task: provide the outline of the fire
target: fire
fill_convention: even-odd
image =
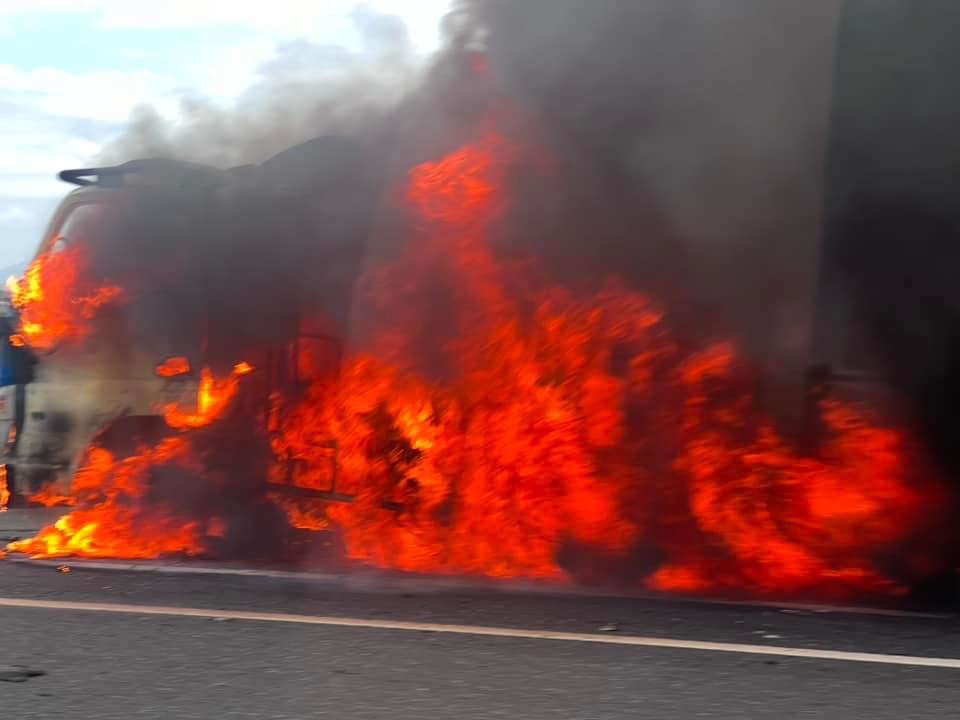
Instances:
[[[20,312],[20,333],[10,339],[12,343],[24,342],[39,350],[50,350],[62,341],[78,341],[91,332],[91,321],[101,308],[120,299],[123,293],[118,286],[98,284],[91,278],[82,246],[76,245],[54,251],[48,250],[37,256],[27,269],[23,278],[8,278],[7,287],[13,305]]]
[[[228,527],[215,512],[201,519],[191,516],[192,508],[184,507],[175,493],[163,494],[157,491],[158,476],[209,477],[189,434],[176,434],[160,441],[152,447],[142,447],[130,457],[118,457],[105,448],[93,447],[73,480],[72,497],[63,499],[51,485],[30,497],[31,502],[52,505],[68,500],[76,508],[33,538],[8,545],[10,551],[45,557],[77,556],[146,559],[167,555],[198,555],[226,537]],[[202,371],[195,409],[185,410],[173,406],[167,407],[165,417],[172,430],[198,430],[221,419],[237,392],[239,378],[253,372],[253,365],[239,362],[230,376],[218,379],[208,368]]]
[[[50,483],[45,485],[28,497],[28,503],[32,505],[39,505],[45,507],[54,507],[72,505],[74,502],[74,498],[61,492],[55,483]]]
[[[873,427],[854,409],[833,400],[824,406],[824,417],[833,434],[819,458],[804,457],[791,450],[757,409],[735,379],[735,357],[730,346],[720,344],[688,360],[678,370],[678,382],[686,391],[681,424],[683,443],[675,464],[686,480],[690,509],[698,530],[735,559],[736,579],[764,592],[788,592],[819,585],[854,585],[862,588],[897,590],[871,563],[877,548],[897,542],[918,518],[925,499],[909,482],[909,469],[904,462],[904,440],[894,431]],[[675,590],[729,585],[712,577],[717,563],[705,553],[688,561],[663,567],[650,581],[658,589]],[[716,400],[718,386],[724,394],[722,404]]]
[[[192,370],[190,362],[188,358],[181,356],[175,356],[166,359],[155,367],[155,372],[159,377],[170,378],[189,374]]]
[[[209,368],[204,368],[201,372],[195,407],[189,410],[182,409],[176,402],[166,406],[164,416],[167,425],[172,428],[183,429],[203,427],[219,419],[230,404],[237,391],[239,378],[253,372],[253,366],[245,362],[240,362],[233,369],[232,373],[225,378],[216,378]]]
[[[235,364],[233,371],[234,375],[239,376],[247,375],[251,373],[255,370],[254,366],[244,360]]]
[[[167,554],[197,554],[203,551],[206,528],[193,521],[184,522],[169,502],[151,500],[150,484],[146,479],[152,468],[169,463],[189,463],[187,456],[188,445],[180,438],[170,438],[130,458],[118,459],[104,449],[92,449],[85,465],[76,475],[73,486],[77,508],[40,532],[35,538],[10,543],[8,550],[37,556],[118,557],[134,559],[152,558]]]
[[[11,494],[8,485],[8,477],[7,468],[5,464],[0,465],[0,513],[7,511]]]
[[[872,424],[853,406],[831,400],[822,409],[831,435],[815,458],[792,449],[756,404],[745,365],[731,342],[689,351],[670,332],[667,312],[656,301],[613,278],[591,294],[532,284],[500,258],[491,239],[508,200],[504,187],[505,163],[516,150],[493,133],[411,173],[406,196],[418,228],[400,256],[370,269],[360,283],[377,326],[365,349],[346,359],[339,378],[318,381],[299,395],[270,394],[269,411],[248,416],[262,424],[250,437],[267,437],[272,465],[263,469],[267,489],[254,495],[272,502],[290,526],[306,533],[341,533],[346,553],[352,560],[409,571],[565,580],[579,571],[566,557],[585,557],[588,568],[615,560],[629,582],[662,590],[696,592],[752,590],[761,594],[816,592],[898,592],[874,558],[907,539],[932,500],[912,475],[904,436]],[[209,468],[215,453],[200,452],[193,443],[218,434],[251,366],[242,361],[224,379],[202,370],[195,408],[166,407],[166,421],[180,433],[125,459],[96,448],[74,481],[77,509],[35,538],[9,547],[29,554],[133,557],[211,553],[231,529],[217,513],[191,516],[152,493],[152,471],[175,464],[228,491],[231,483]],[[640,557],[660,557],[659,565],[640,565]],[[445,298],[439,322],[436,297]]]
[[[834,435],[820,459],[804,457],[789,448],[757,407],[737,372],[741,362],[732,343],[719,344],[684,359],[666,326],[665,313],[651,300],[612,281],[593,298],[578,299],[562,289],[546,289],[532,298],[511,292],[510,270],[499,261],[487,237],[504,203],[498,164],[509,151],[493,136],[411,172],[408,197],[424,222],[417,240],[394,266],[378,267],[371,276],[376,311],[384,318],[379,355],[360,355],[348,363],[337,387],[316,386],[273,438],[275,453],[302,463],[295,484],[325,488],[337,472],[337,487],[357,495],[353,504],[331,506],[326,516],[342,528],[351,558],[406,570],[562,579],[561,549],[572,543],[602,555],[625,554],[646,542],[674,557],[646,579],[656,589],[703,591],[747,585],[764,594],[824,587],[896,591],[871,562],[876,549],[907,535],[926,499],[911,484],[899,434],[870,426],[854,409],[833,403],[825,411]],[[453,378],[437,384],[404,367],[417,357],[418,328],[430,319],[416,295],[440,278],[453,290],[454,331],[445,344]],[[337,449],[333,471],[328,446]]]

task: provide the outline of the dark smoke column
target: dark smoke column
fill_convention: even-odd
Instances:
[[[934,530],[927,547],[940,544],[948,561],[943,573],[924,590],[936,601],[948,601],[960,592],[955,570],[960,564],[960,500],[960,283],[960,102],[956,70],[960,65],[960,5],[950,0],[847,0],[843,14],[836,73],[836,89],[827,172],[826,238],[822,255],[817,317],[816,360],[837,370],[867,371],[897,389],[906,421],[913,423],[929,451],[932,468],[924,467],[928,458],[917,458],[920,472],[938,472],[953,487],[952,500],[943,507],[943,518],[930,518],[931,528],[940,523],[950,530]]]
[[[478,0],[469,4],[488,31],[490,65],[501,84],[527,108],[532,108],[548,144],[559,154],[567,193],[557,204],[565,215],[542,248],[556,266],[620,274],[665,302],[681,334],[699,341],[732,335],[763,370],[782,405],[799,407],[798,380],[808,359],[822,221],[823,177],[839,0],[805,3],[790,0]],[[544,204],[540,197],[524,199],[526,208]]]
[[[822,257],[817,319],[817,360],[840,370],[866,370],[891,378],[904,393],[940,461],[952,476],[960,469],[960,453],[955,449],[960,409],[960,286],[957,282],[960,259],[960,99],[955,71],[960,65],[960,6],[949,0],[847,0],[843,14],[836,73],[836,86],[827,174],[827,231]]]

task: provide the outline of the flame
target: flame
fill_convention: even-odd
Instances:
[[[876,548],[905,537],[926,501],[911,485],[900,436],[893,431],[872,427],[852,408],[835,403],[825,409],[834,437],[819,461],[792,451],[754,405],[736,372],[739,361],[733,344],[722,343],[683,360],[665,324],[665,313],[651,299],[611,282],[594,297],[580,301],[557,287],[538,294],[531,318],[521,312],[530,300],[510,293],[509,270],[498,261],[486,237],[503,204],[498,165],[510,152],[497,137],[490,137],[412,171],[407,196],[425,223],[416,244],[393,267],[378,267],[371,275],[378,310],[387,329],[379,339],[380,354],[352,358],[335,388],[319,384],[283,424],[273,441],[275,454],[301,463],[294,485],[327,488],[335,474],[338,489],[356,494],[353,504],[332,506],[326,516],[342,528],[351,558],[406,570],[561,578],[560,549],[571,542],[605,553],[625,553],[646,538],[675,556],[646,580],[653,588],[695,592],[747,584],[764,594],[824,586],[897,591],[872,564]],[[426,317],[415,293],[439,277],[454,289],[457,331],[446,345],[457,371],[448,383],[433,383],[402,367],[416,355],[417,326]],[[677,507],[676,512],[650,523],[652,509]],[[612,370],[612,357],[627,355],[620,371]],[[401,336],[391,331],[396,326],[414,330]],[[412,306],[422,317],[401,314]]]
[[[195,407],[186,410],[176,403],[167,404],[164,411],[164,418],[169,427],[177,429],[199,428],[208,425],[220,418],[231,402],[238,389],[238,379],[252,371],[253,367],[244,361],[236,365],[230,375],[224,378],[216,378],[209,368],[201,369]]]
[[[28,503],[32,505],[38,505],[46,507],[54,507],[71,505],[75,502],[72,496],[63,494],[59,489],[56,483],[48,483],[32,494],[28,498]]]
[[[188,358],[181,356],[174,356],[167,359],[157,365],[155,372],[157,376],[165,378],[170,378],[188,374],[192,371],[192,367]]]
[[[233,369],[233,374],[236,376],[241,376],[246,375],[251,373],[255,370],[254,366],[249,363],[245,361],[240,362],[236,363]]]
[[[302,498],[293,498],[277,493],[270,496],[272,502],[284,511],[292,528],[317,532],[330,529],[331,523],[326,514],[327,510],[326,503],[319,501],[311,502]]]
[[[107,450],[96,448],[91,450],[87,461],[74,478],[74,491],[78,507],[33,538],[10,543],[7,550],[42,557],[119,557],[133,559],[146,559],[168,554],[199,554],[204,548],[205,529],[197,522],[184,522],[170,503],[150,501],[150,483],[146,480],[152,468],[172,462],[189,462],[186,443],[178,437],[166,439],[153,448],[144,448],[141,453],[125,459],[117,459]]]
[[[8,474],[6,465],[3,463],[0,467],[0,513],[7,511],[11,494],[8,485]]]
[[[831,435],[815,458],[792,449],[756,404],[743,360],[729,341],[691,352],[680,348],[657,301],[612,279],[594,293],[577,295],[563,288],[533,286],[499,258],[490,238],[507,203],[503,175],[516,150],[494,133],[410,172],[406,197],[418,220],[417,230],[399,257],[373,267],[360,282],[377,323],[366,350],[347,358],[339,378],[318,380],[299,396],[272,391],[262,425],[275,461],[269,472],[269,496],[293,527],[306,532],[341,533],[346,554],[354,560],[402,570],[564,580],[573,572],[564,558],[573,547],[594,565],[610,557],[637,568],[630,581],[660,590],[696,592],[753,590],[757,594],[887,592],[902,590],[877,564],[878,554],[907,540],[934,502],[928,486],[914,476],[904,435],[872,424],[859,408],[831,399],[822,410]],[[96,449],[76,478],[77,510],[34,538],[9,547],[28,554],[138,557],[209,552],[229,530],[220,517],[185,520],[177,509],[151,499],[150,469],[173,461],[205,473],[187,431],[123,460]],[[217,431],[237,393],[239,378],[254,369],[242,361],[226,379],[202,370],[195,408],[167,407],[166,420],[173,429]],[[663,556],[659,567],[641,567],[633,557]],[[442,323],[436,321],[437,297],[446,297]]]
[[[686,393],[681,424],[683,443],[675,464],[686,479],[691,513],[699,531],[733,557],[737,580],[763,592],[789,592],[816,585],[848,584],[871,590],[900,590],[871,565],[876,549],[900,540],[921,514],[925,498],[909,484],[909,470],[904,463],[903,438],[894,431],[871,426],[854,408],[831,400],[824,405],[824,417],[833,434],[820,458],[803,457],[790,449],[737,384],[732,346],[722,343],[691,358],[679,367],[678,381]],[[694,560],[664,567],[649,580],[656,589],[681,590],[735,584],[710,577],[716,564],[705,552]],[[717,388],[722,389],[723,401],[719,401]]]
[[[46,251],[37,256],[28,267],[22,279],[12,277],[7,280],[7,288],[13,305],[20,313],[20,332],[16,337],[37,349],[48,350],[65,340],[77,341],[91,332],[91,322],[101,307],[118,301],[124,295],[118,286],[96,284],[90,275],[85,254],[81,246],[75,245],[55,251]],[[15,346],[18,340],[10,339]]]

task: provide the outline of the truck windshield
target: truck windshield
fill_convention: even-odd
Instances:
[[[45,251],[57,253],[69,248],[86,244],[92,241],[101,232],[104,216],[104,209],[101,203],[89,203],[77,204],[69,209],[57,228],[55,228],[41,252]]]

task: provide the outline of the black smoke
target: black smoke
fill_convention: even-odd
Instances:
[[[954,36],[960,21],[960,7],[942,0],[919,4],[896,0],[873,2],[854,0],[847,2],[841,24],[831,154],[826,174],[828,209],[820,295],[823,310],[818,336],[819,354],[829,362],[867,369],[897,390],[906,417],[928,449],[934,471],[955,488],[960,482],[960,457],[955,439],[960,428],[960,296],[955,279],[960,253],[960,133],[960,104],[955,93],[952,69],[960,59]],[[960,540],[955,529],[960,512],[960,491],[956,491],[946,507],[948,534],[938,540],[947,548],[949,568],[960,567]],[[957,593],[956,574],[942,578],[943,589]]]
[[[517,205],[540,210],[540,250],[558,267],[598,273],[616,271],[664,300],[681,334],[699,338],[733,336],[765,374],[770,398],[784,417],[799,413],[801,377],[810,357],[818,256],[823,228],[823,176],[827,150],[839,2],[797,3],[788,0],[678,1],[476,0],[465,5],[485,43],[496,82],[529,112],[550,148],[558,154],[562,180],[549,200],[536,187]],[[529,224],[521,219],[518,234],[531,235]]]

